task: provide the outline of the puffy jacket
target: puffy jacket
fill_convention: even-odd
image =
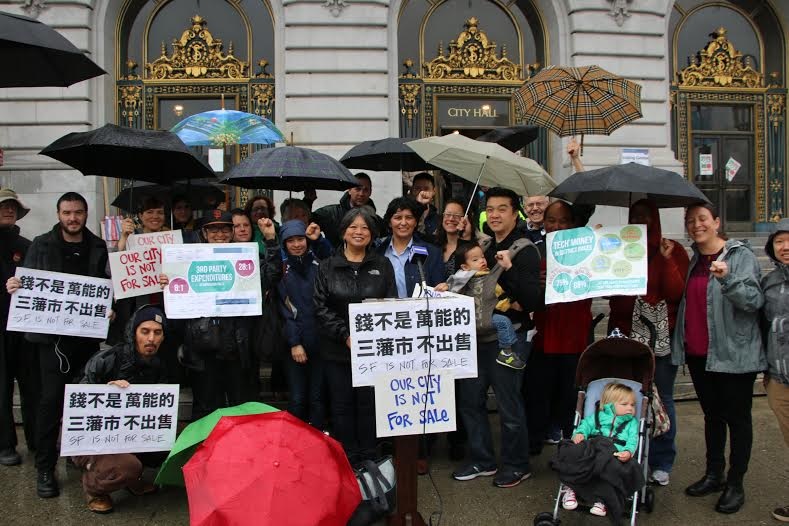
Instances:
[[[759,283],[761,270],[758,261],[748,245],[738,240],[728,240],[718,260],[728,263],[729,273],[722,279],[710,277],[707,287],[707,315],[709,343],[706,365],[706,371],[737,374],[763,371],[768,368],[763,350],[759,319],[759,311],[765,300]],[[677,319],[672,342],[672,364],[681,366],[685,361],[685,349],[684,345],[686,296],[684,293],[677,314]],[[698,250],[694,244],[686,283],[699,258]]]
[[[425,241],[414,233],[413,240],[413,245],[423,246],[428,250],[428,255],[423,265],[427,286],[434,286],[443,282],[446,274],[442,251],[436,246]],[[411,297],[416,284],[421,282],[418,265],[410,259],[404,264],[407,297]],[[390,244],[392,238],[390,236],[377,240],[375,249],[379,254],[385,257],[386,251]]]
[[[597,412],[586,416],[580,423],[572,435],[581,433],[587,439],[596,436],[604,436],[614,439],[614,444],[617,452],[626,451],[635,454],[638,442],[638,420],[631,414],[616,416],[613,403],[609,403]]]
[[[776,268],[762,279],[761,284],[765,298],[763,310],[763,320],[769,378],[789,386],[789,267],[777,260],[772,244],[777,232],[789,232],[789,219],[783,219],[778,225],[776,232],[770,236],[765,247],[766,254],[775,262]]]
[[[130,320],[124,332],[124,342],[102,351],[92,356],[85,366],[83,376],[80,383],[87,384],[104,384],[114,380],[125,380],[132,384],[146,384],[167,383],[167,371],[165,365],[157,354],[145,361],[136,351],[132,329],[132,320]]]
[[[352,303],[361,303],[364,299],[381,298],[397,298],[397,292],[392,265],[386,257],[369,250],[362,263],[352,263],[347,260],[341,250],[334,255],[321,262],[316,276],[314,294],[315,314],[319,327],[319,334],[323,337],[321,341],[321,354],[324,359],[341,362],[350,362],[350,351],[345,343],[350,334],[348,312],[348,306]]]
[[[334,248],[341,244],[339,225],[344,216],[352,207],[350,201],[350,195],[346,191],[338,204],[328,205],[320,208],[312,213],[312,220],[320,226],[321,230]],[[382,218],[376,215],[376,226],[378,230],[377,235],[382,235],[385,231],[385,226]],[[371,198],[367,204],[375,212],[375,206]]]

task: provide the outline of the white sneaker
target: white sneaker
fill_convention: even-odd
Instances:
[[[657,484],[661,486],[667,486],[670,480],[669,473],[662,470],[655,470],[651,472],[649,478],[649,482]]]
[[[563,509],[568,510],[575,510],[578,506],[576,495],[574,491],[568,487],[565,487],[564,492],[562,499],[562,505]]]
[[[602,517],[607,515],[607,511],[606,506],[600,502],[595,502],[589,512],[593,515]]]

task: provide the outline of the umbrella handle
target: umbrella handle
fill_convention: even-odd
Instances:
[[[584,138],[584,134],[581,134],[580,148],[579,152],[579,156],[583,157],[583,148]]]

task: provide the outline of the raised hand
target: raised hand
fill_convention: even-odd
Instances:
[[[661,255],[667,259],[669,259],[674,249],[675,244],[673,241],[663,238],[660,245],[660,251]]]
[[[725,277],[729,272],[728,266],[726,262],[722,261],[712,261],[710,268],[710,273],[715,277],[720,279]]]
[[[308,225],[306,229],[305,234],[307,238],[313,241],[317,240],[320,236],[321,230],[317,223],[312,222]]]
[[[266,240],[273,240],[276,236],[276,232],[273,221],[269,218],[260,218],[257,223],[259,230],[263,235]]]

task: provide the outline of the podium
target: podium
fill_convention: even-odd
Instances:
[[[419,441],[420,435],[410,435],[394,437],[394,461],[397,484],[397,510],[389,516],[387,522],[388,526],[427,526],[418,509],[418,477],[416,466],[418,457]]]

